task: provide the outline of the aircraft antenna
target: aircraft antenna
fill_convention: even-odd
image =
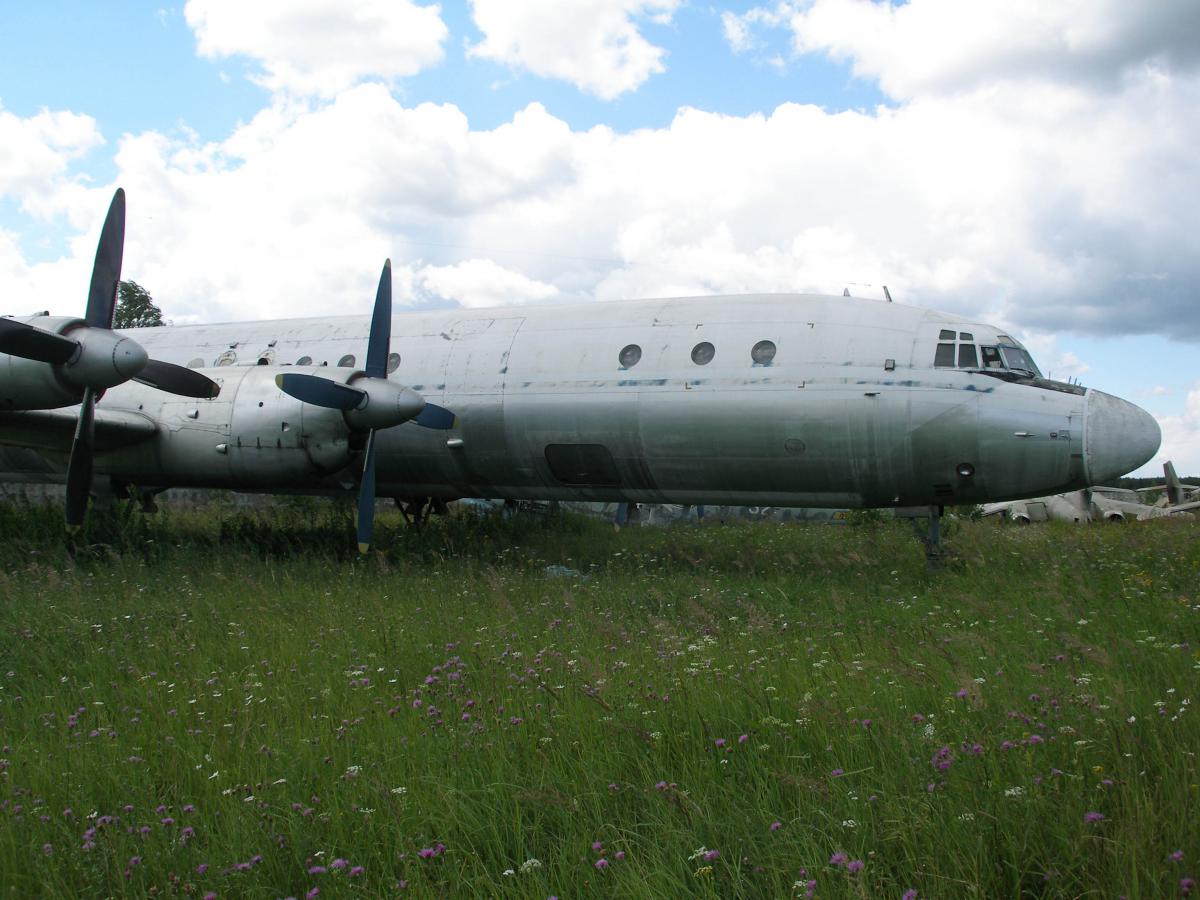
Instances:
[[[893,302],[893,301],[887,286],[883,284],[883,292],[887,302],[889,303]]]
[[[850,297],[851,295],[849,291],[848,287],[844,287],[843,293],[842,297]]]

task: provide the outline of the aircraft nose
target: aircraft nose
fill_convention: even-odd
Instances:
[[[1112,395],[1089,389],[1087,395],[1084,446],[1085,469],[1088,483],[1092,485],[1104,485],[1139,467],[1154,456],[1161,443],[1161,430],[1153,417],[1140,407]]]

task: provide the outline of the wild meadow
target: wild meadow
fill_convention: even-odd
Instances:
[[[268,511],[213,510],[92,518],[84,541],[68,553],[55,509],[0,508],[0,892],[19,897],[858,897],[1181,897],[1200,875],[1200,713],[1200,522],[1161,521],[1102,527],[955,522],[946,530],[954,561],[934,574],[905,524],[834,527],[766,523],[622,529],[569,515],[535,519],[436,518],[419,534],[385,518],[374,555],[356,559],[350,515],[344,506],[299,503]]]

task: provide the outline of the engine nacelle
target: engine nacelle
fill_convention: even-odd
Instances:
[[[137,342],[108,330],[88,328],[83,318],[36,316],[18,320],[39,329],[77,341],[77,349],[68,362],[58,365],[0,353],[0,409],[33,410],[58,408],[80,403],[85,386],[101,391],[124,383],[141,371],[147,360],[147,353]]]
[[[351,441],[352,432],[341,411],[312,406],[288,396],[275,385],[278,367],[257,366],[253,367],[227,367],[199,370],[221,385],[220,395],[214,399],[189,399],[172,396],[131,382],[108,393],[114,405],[139,410],[159,423],[158,432],[153,439],[97,457],[97,470],[143,486],[250,487],[261,489],[308,488],[346,467],[354,457]],[[330,376],[330,369],[302,369]],[[346,381],[358,373],[346,369]]]

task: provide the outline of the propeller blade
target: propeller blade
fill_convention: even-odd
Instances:
[[[65,520],[68,533],[74,534],[83,523],[87,507],[92,480],[94,441],[94,414],[96,393],[88,387],[84,393],[74,438],[69,457],[66,486]]]
[[[65,363],[74,355],[79,346],[77,342],[68,338],[13,320],[0,318],[0,352],[27,359],[58,365]]]
[[[431,403],[427,402],[423,409],[412,421],[423,427],[439,430],[445,430],[452,429],[457,422],[455,414],[449,410]]]
[[[368,553],[372,539],[375,508],[375,487],[376,483],[374,450],[375,430],[370,430],[366,444],[364,468],[361,480],[358,502],[357,538],[359,554],[365,555]]]
[[[364,391],[317,376],[299,373],[284,373],[276,376],[275,381],[281,391],[301,401],[319,407],[337,409],[345,411],[357,408],[366,396]]]
[[[138,382],[165,392],[184,397],[210,399],[216,398],[221,390],[217,383],[200,373],[188,368],[158,360],[150,359],[133,379]]]
[[[117,188],[103,225],[96,253],[85,316],[86,325],[111,330],[122,263],[125,222],[125,194],[122,188]]]
[[[379,283],[371,323],[364,371],[369,378],[387,378],[386,371],[390,347],[392,280],[391,264],[389,258],[384,264]]]

